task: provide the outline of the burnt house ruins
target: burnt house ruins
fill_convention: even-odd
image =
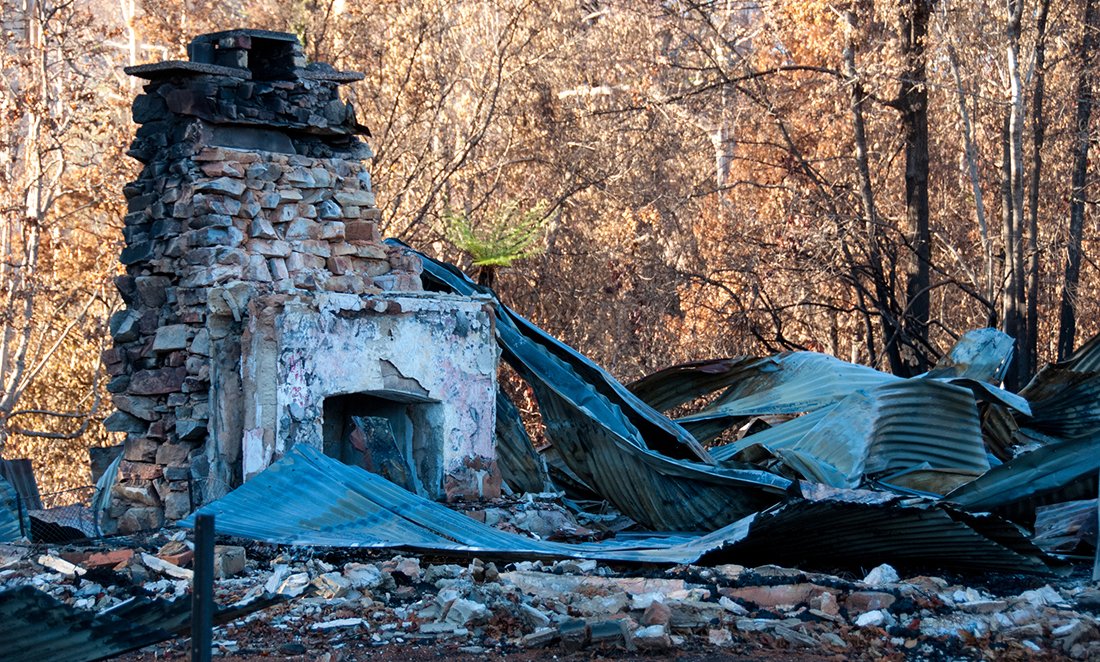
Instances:
[[[254,30],[236,30],[196,37],[189,47],[189,59],[129,67],[126,72],[147,81],[132,107],[138,130],[129,154],[145,165],[138,179],[124,187],[128,205],[121,258],[126,273],[115,280],[126,306],[110,319],[113,347],[104,353],[116,412],[107,421],[107,428],[127,435],[105,530],[125,532],[155,527],[179,519],[239,486],[301,443],[343,462],[360,465],[431,499],[498,496],[501,482],[494,459],[493,436],[497,357],[491,299],[423,291],[419,257],[381,242],[377,226],[380,216],[365,163],[372,155],[351,104],[340,98],[340,86],[363,77],[319,63],[307,64],[294,35]]]

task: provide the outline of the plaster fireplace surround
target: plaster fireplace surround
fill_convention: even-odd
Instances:
[[[138,131],[129,153],[145,165],[138,179],[123,188],[128,205],[121,258],[126,273],[115,280],[126,306],[110,319],[113,347],[104,352],[116,412],[106,420],[107,429],[126,434],[105,532],[126,533],[165,525],[222,496],[260,472],[297,444],[307,444],[343,462],[358,464],[431,499],[494,498],[501,492],[493,445],[498,357],[490,300],[422,291],[420,260],[413,253],[380,242],[377,224],[380,218],[365,162],[373,156],[351,105],[340,98],[339,86],[364,77],[319,63],[307,64],[294,35],[254,30],[236,30],[195,37],[186,60],[127,67],[126,72],[147,81],[132,107]]]

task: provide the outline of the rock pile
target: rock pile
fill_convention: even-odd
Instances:
[[[612,568],[593,561],[494,563],[477,559],[460,565],[399,556],[318,556],[309,549],[254,546],[246,563],[242,548],[221,547],[226,577],[216,583],[217,600],[226,603],[272,591],[294,599],[215,630],[217,652],[262,655],[304,653],[354,662],[378,648],[434,645],[468,652],[546,648],[565,653],[610,647],[628,650],[798,650],[831,656],[934,660],[1045,653],[1054,658],[1095,659],[1100,655],[1100,593],[1082,580],[1033,581],[1034,589],[993,592],[931,576],[900,577],[893,568],[881,565],[861,580],[774,566],[680,566],[663,572],[642,574],[628,567]],[[185,595],[189,582],[167,558],[187,541],[169,542],[166,533],[144,541],[149,550],[127,549],[78,556],[58,550],[37,557],[24,547],[6,545],[0,552],[2,589],[30,583],[77,607],[102,610],[136,589],[167,597]],[[187,647],[177,640],[158,646],[156,654]]]

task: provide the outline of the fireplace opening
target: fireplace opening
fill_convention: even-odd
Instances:
[[[442,407],[440,402],[423,396],[397,391],[370,391],[370,392],[328,396],[323,403],[323,453],[348,465],[358,466],[377,474],[418,495],[433,499],[443,498],[443,444]]]

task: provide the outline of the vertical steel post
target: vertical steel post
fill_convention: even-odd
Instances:
[[[1095,582],[1100,581],[1100,527],[1098,527],[1098,540],[1095,542],[1096,546],[1096,550],[1094,558],[1094,564],[1092,574],[1092,581]],[[1100,493],[1098,493],[1098,523],[1100,523]]]
[[[192,651],[191,662],[210,662],[212,653],[212,635],[214,560],[214,515],[197,515],[195,519],[195,541],[194,574],[192,591],[191,639]]]

